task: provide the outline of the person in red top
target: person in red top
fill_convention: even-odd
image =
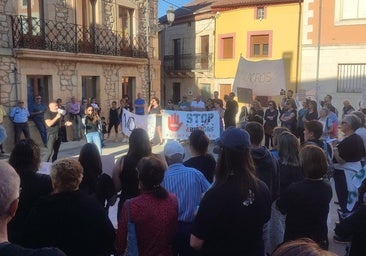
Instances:
[[[154,156],[151,156],[140,159],[137,169],[139,176],[139,180],[142,193],[129,201],[130,213],[130,221],[135,223],[138,249],[140,256],[153,255],[168,256],[172,255],[172,242],[176,231],[176,227],[178,219],[178,202],[176,196],[169,193],[160,185],[163,180],[166,167],[162,160]],[[127,244],[127,225],[126,202],[122,208],[122,213],[118,222],[118,226],[116,238],[116,249],[117,255],[124,255]]]

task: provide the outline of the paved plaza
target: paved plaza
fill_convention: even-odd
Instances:
[[[115,141],[111,139],[112,140],[105,140],[104,142],[105,146],[102,151],[103,168],[105,172],[110,173],[115,161],[120,157],[126,154],[128,150],[128,144]],[[335,198],[335,192],[333,188],[333,198],[330,207],[331,207],[330,212],[328,219],[329,239],[330,245],[329,250],[341,256],[345,255],[345,244],[340,244],[334,243],[333,238],[334,233],[333,231],[335,222],[338,220],[337,212],[336,214],[337,205],[334,204]],[[74,141],[70,142],[62,143],[59,154],[59,158],[78,157],[81,147],[86,143],[84,139],[80,141]],[[117,213],[117,203],[112,207],[110,208],[109,215],[110,218],[115,227],[117,226],[117,221],[116,217]],[[153,145],[153,153],[163,155],[162,153],[165,145]],[[186,160],[191,157],[188,143],[181,143],[184,145],[186,154],[185,159]],[[42,148],[41,152],[42,156],[46,152],[46,148]],[[0,158],[7,159],[9,154],[5,154]],[[212,145],[211,143],[209,150],[212,153]],[[334,185],[332,181],[332,185],[334,189]]]

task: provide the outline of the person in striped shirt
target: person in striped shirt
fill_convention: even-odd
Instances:
[[[168,166],[162,185],[170,192],[176,195],[178,202],[178,222],[177,233],[174,240],[173,247],[173,255],[194,255],[197,253],[190,247],[189,242],[191,229],[199,203],[203,195],[209,188],[210,184],[201,172],[194,168],[186,167],[183,164],[185,153],[184,149],[180,143],[176,141],[169,141],[165,146],[164,153]]]

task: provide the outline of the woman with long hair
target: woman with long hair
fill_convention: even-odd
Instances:
[[[23,140],[20,140],[15,146],[10,154],[9,163],[16,171],[19,174],[21,182],[21,192],[20,192],[18,209],[14,217],[8,225],[8,230],[9,240],[14,243],[22,244],[22,236],[24,229],[26,218],[34,204],[40,197],[50,194],[52,191],[52,185],[50,177],[45,174],[41,174],[37,173],[40,166],[41,159],[40,156],[40,147],[31,139],[27,139]]]
[[[151,102],[148,108],[148,114],[155,114],[156,116],[156,131],[158,135],[159,139],[159,144],[161,145],[163,144],[162,131],[162,116],[160,102],[158,98],[157,97],[153,97],[151,100]]]
[[[108,212],[109,205],[113,205],[112,198],[114,194],[114,187],[111,177],[106,174],[102,172],[102,164],[101,157],[97,148],[95,144],[91,143],[86,143],[82,148],[79,155],[79,161],[82,166],[84,171],[82,180],[80,184],[79,188],[86,193],[96,198],[106,210]]]
[[[118,217],[120,216],[121,208],[124,202],[128,199],[135,197],[139,194],[139,185],[138,176],[136,170],[137,165],[139,160],[144,157],[152,155],[152,150],[151,145],[148,134],[144,129],[140,128],[135,128],[132,132],[129,139],[129,149],[126,156],[121,157],[116,163],[113,169],[112,179],[114,184],[115,192],[117,193],[121,192],[118,207]]]
[[[301,181],[305,178],[301,168],[299,152],[300,152],[300,147],[299,142],[295,135],[290,132],[284,131],[278,136],[279,174],[279,191],[280,199],[286,193],[287,189],[292,183]],[[266,253],[271,253],[277,246],[283,242],[283,238],[285,230],[285,216],[278,210],[277,205],[277,201],[275,201],[272,206],[271,219],[268,225],[267,232],[268,237],[266,241]]]
[[[83,123],[85,127],[85,133],[86,139],[88,143],[94,143],[97,147],[100,154],[101,156],[102,152],[102,143],[100,131],[101,129],[100,118],[98,114],[98,110],[93,107],[94,106],[90,104],[86,106],[85,112],[85,116],[83,119]]]
[[[252,103],[252,107],[250,108],[248,116],[248,120],[249,122],[253,121],[257,122],[261,124],[263,124],[263,122],[264,112],[262,107],[259,101],[258,100],[254,100]]]
[[[216,178],[212,188],[207,191],[202,200],[193,226],[190,243],[193,248],[201,250],[204,255],[264,255],[263,228],[264,224],[269,220],[270,216],[271,197],[267,186],[261,181],[255,177],[255,169],[250,152],[250,142],[249,135],[246,131],[236,128],[229,128],[223,132],[219,142],[219,157],[216,172]]]
[[[153,156],[141,158],[137,166],[138,177],[141,190],[140,195],[124,203],[122,214],[118,221],[118,226],[116,240],[116,245],[117,255],[124,255],[127,242],[127,206],[130,214],[130,221],[134,223],[136,228],[136,233],[139,255],[172,255],[172,243],[178,220],[178,201],[175,195],[167,192],[165,188],[161,186],[166,168],[166,166],[161,159]]]

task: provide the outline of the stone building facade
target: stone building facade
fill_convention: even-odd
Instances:
[[[102,116],[108,117],[108,111],[113,100],[119,101],[125,94],[129,95],[132,102],[140,91],[147,101],[153,96],[160,97],[160,63],[158,59],[157,40],[157,0],[32,0],[0,0],[0,103],[9,110],[15,105],[18,99],[23,99],[28,107],[33,101],[33,96],[40,94],[45,104],[58,98],[62,99],[65,105],[73,95],[80,101],[83,97],[88,99],[95,97],[102,109]],[[6,152],[12,148],[14,139],[12,125],[9,120],[5,119],[4,124],[9,136],[4,145]],[[31,137],[40,142],[39,134],[30,121]]]

